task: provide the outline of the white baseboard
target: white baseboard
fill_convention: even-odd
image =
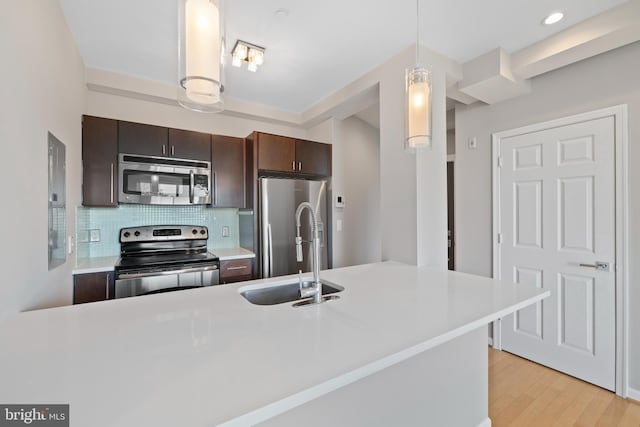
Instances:
[[[640,390],[637,390],[630,387],[628,387],[627,392],[627,397],[636,401],[640,402]]]
[[[487,417],[487,418],[480,423],[477,427],[490,427],[492,426],[492,422],[490,418]]]
[[[492,337],[488,337],[488,345],[493,347],[493,339]]]

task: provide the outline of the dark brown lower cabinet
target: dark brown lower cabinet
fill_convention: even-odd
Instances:
[[[100,272],[74,275],[74,281],[73,304],[78,304],[113,299],[115,294],[114,273],[112,270],[107,272]]]
[[[252,279],[252,267],[253,261],[250,257],[245,259],[241,259],[221,261],[220,266],[220,282],[221,284],[238,282]]]

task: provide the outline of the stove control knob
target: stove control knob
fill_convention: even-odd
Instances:
[[[199,232],[195,229],[193,229],[192,232],[193,235],[195,235]]]
[[[125,238],[129,238],[130,236],[130,232],[126,231],[128,232],[124,232],[123,235]]]
[[[205,235],[206,233],[207,232],[203,229],[199,231],[201,232],[200,233],[201,235]]]
[[[135,231],[134,234],[136,237],[139,237],[141,233],[139,232],[141,231]]]

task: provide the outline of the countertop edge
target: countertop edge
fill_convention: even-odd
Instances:
[[[241,247],[237,247],[233,248],[210,248],[209,250],[218,257],[220,261],[227,261],[243,259],[251,259],[256,257],[255,253],[251,251]]]
[[[243,259],[251,259],[255,258],[255,254],[247,254],[243,255],[238,255],[220,256],[218,255],[220,261],[227,261]]]

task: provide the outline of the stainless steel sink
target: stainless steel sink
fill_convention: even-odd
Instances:
[[[244,290],[240,293],[243,297],[253,304],[260,305],[273,305],[302,300],[306,300],[311,298],[301,298],[300,289],[300,283],[297,281],[280,285]],[[343,287],[332,283],[321,280],[322,286],[322,295],[328,295],[333,294],[343,291]],[[311,287],[312,281],[303,281],[303,287]],[[325,298],[325,300],[336,299],[338,298]]]

